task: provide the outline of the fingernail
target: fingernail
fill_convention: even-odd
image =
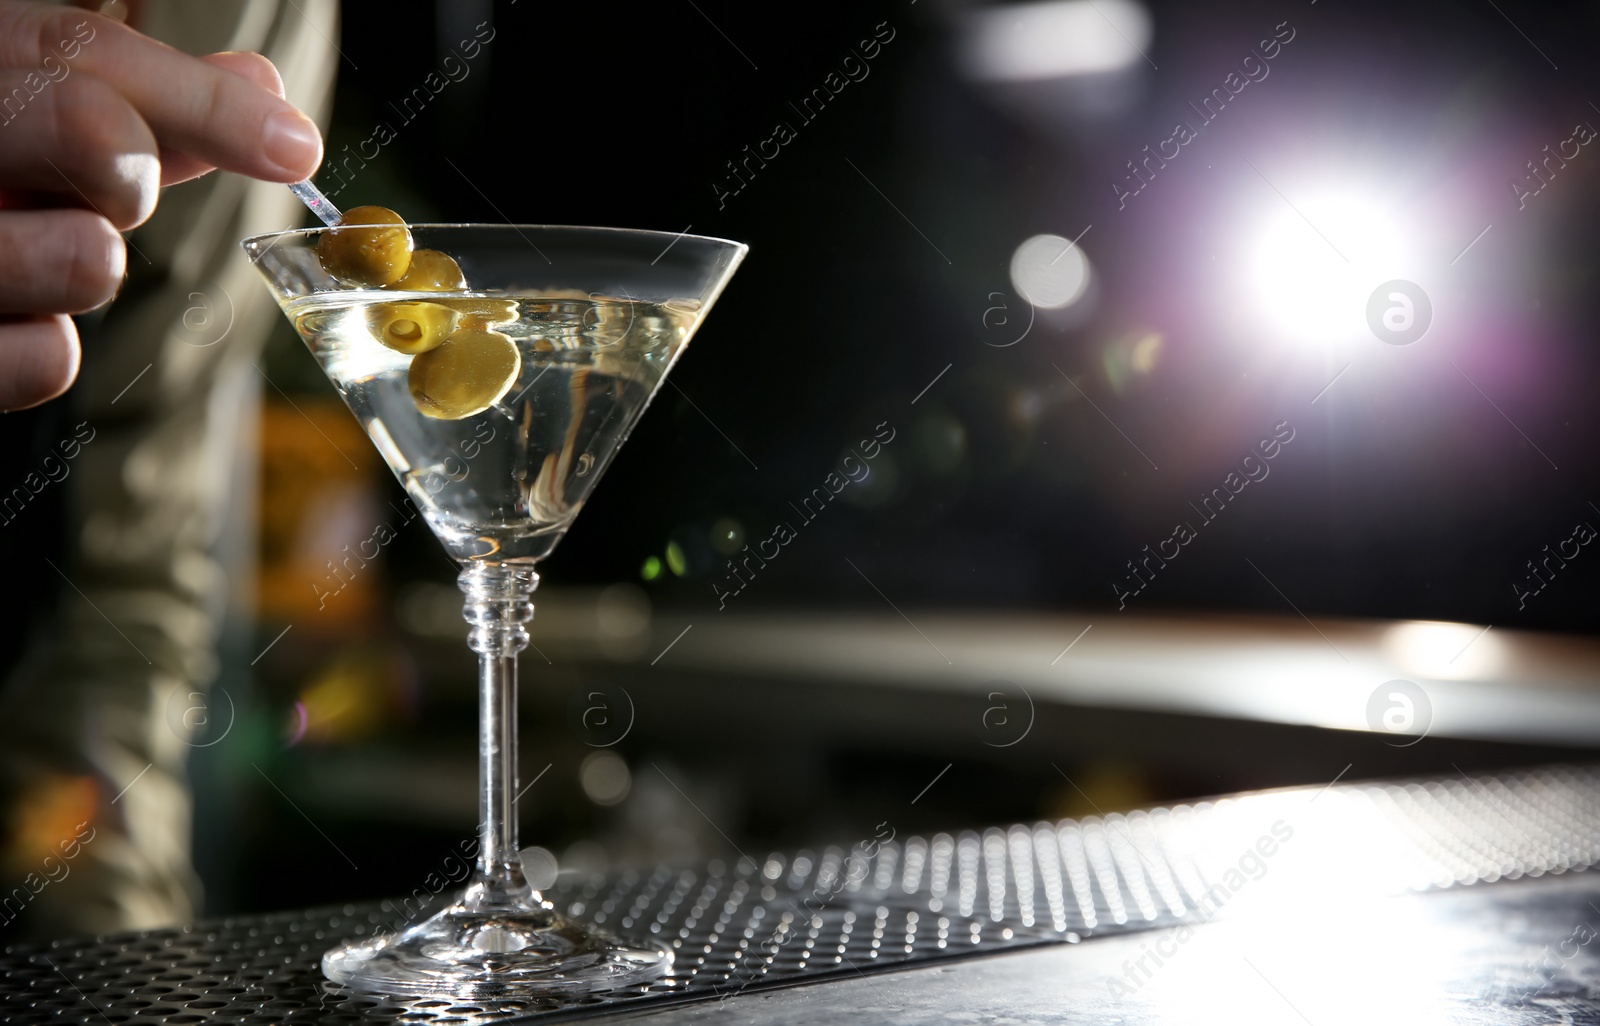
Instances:
[[[265,123],[263,144],[266,157],[287,173],[305,177],[321,162],[322,144],[320,133],[310,120],[298,111],[286,110],[270,116]]]

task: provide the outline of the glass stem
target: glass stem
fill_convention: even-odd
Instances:
[[[462,570],[457,582],[466,597],[463,615],[471,627],[467,644],[480,658],[480,847],[477,871],[464,899],[467,906],[481,910],[537,907],[541,897],[529,887],[520,865],[516,810],[518,782],[517,761],[517,654],[527,646],[529,638],[525,625],[534,616],[530,597],[539,580],[531,567],[499,563],[473,563]]]

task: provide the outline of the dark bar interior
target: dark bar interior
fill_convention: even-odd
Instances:
[[[785,8],[698,0],[642,5],[463,0],[114,0],[79,11],[99,33],[78,52],[24,58],[19,25],[43,5],[5,0],[0,98],[0,222],[43,207],[99,208],[90,195],[17,178],[29,126],[108,71],[126,25],[191,54],[259,50],[325,140],[314,184],[338,210],[398,211],[412,263],[434,237],[461,281],[389,305],[448,310],[449,339],[417,354],[358,330],[410,382],[390,417],[325,302],[352,287],[316,239],[325,226],[279,183],[225,170],[164,187],[154,214],[131,229],[115,299],[74,316],[83,359],[70,390],[0,418],[0,557],[13,591],[0,636],[0,1018],[15,1023],[639,1021],[797,1023],[838,1021],[1600,1023],[1599,561],[1597,255],[1600,8],[1583,5],[1127,0],[907,0]],[[323,953],[404,933],[477,884],[509,826],[508,880],[583,928],[666,953],[658,976],[587,988],[500,983],[402,993],[340,982]],[[467,559],[450,500],[482,496],[513,439],[520,515],[554,552],[494,541]],[[519,361],[483,403],[418,381],[466,338]],[[575,372],[516,331],[566,316],[605,352]],[[402,417],[458,439],[424,467]],[[169,169],[203,143],[174,143],[128,85]],[[566,402],[565,448],[544,458],[537,424]],[[457,574],[476,564],[523,575],[467,595]],[[492,970],[539,945],[501,938],[479,947]],[[604,380],[622,420],[583,420]],[[661,233],[612,239],[544,227],[593,226]],[[524,304],[494,322],[472,290]]]

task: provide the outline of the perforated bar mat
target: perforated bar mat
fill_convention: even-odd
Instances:
[[[559,999],[486,1002],[379,997],[333,987],[319,973],[321,952],[340,941],[415,921],[428,911],[397,902],[228,919],[186,927],[6,948],[0,959],[0,1017],[13,1024],[294,1023],[467,1023],[565,1019],[816,981],[1033,944],[1067,942],[1230,915],[1267,895],[1315,891],[1322,908],[1339,887],[1366,894],[1450,886],[1588,868],[1600,857],[1600,769],[1552,767],[1500,776],[1278,791],[1108,817],[921,837],[869,839],[849,849],[831,848],[709,866],[560,881],[545,894],[561,910],[612,931],[662,938],[676,949],[674,976],[644,988]]]

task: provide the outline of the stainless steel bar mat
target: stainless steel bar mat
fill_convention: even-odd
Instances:
[[[341,940],[399,928],[428,914],[428,907],[402,901],[228,919],[186,927],[6,948],[0,959],[0,1014],[6,1023],[470,1023],[575,1018],[859,974],[1028,945],[1063,942],[1248,913],[1252,905],[1316,899],[1322,908],[1337,908],[1340,893],[1368,896],[1583,869],[1600,859],[1600,768],[1550,767],[1496,776],[1275,791],[1129,814],[923,837],[892,838],[892,823],[856,845],[594,879],[563,877],[545,895],[569,914],[625,935],[646,933],[669,941],[677,951],[673,977],[632,991],[558,999],[460,1003],[349,992],[325,983],[318,968],[322,951]]]

